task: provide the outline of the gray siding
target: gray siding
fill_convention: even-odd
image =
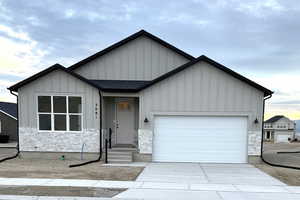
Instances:
[[[143,129],[153,130],[153,115],[161,113],[172,114],[180,113],[206,115],[243,115],[248,116],[248,129],[249,135],[249,140],[255,140],[254,143],[259,143],[261,131],[263,97],[263,92],[260,91],[218,69],[204,62],[200,62],[191,67],[156,84],[146,89],[140,93],[140,128]],[[259,151],[259,145],[255,144],[255,149],[249,150],[251,154],[257,154]],[[149,123],[146,124],[142,121],[146,118],[151,119]],[[260,121],[258,125],[253,123],[256,118]]]
[[[99,99],[98,90],[66,73],[59,70],[50,73],[46,76],[42,77],[37,80],[26,85],[18,90],[19,98],[19,103],[20,137],[22,137],[20,146],[21,150],[28,151],[32,150],[43,151],[80,151],[82,143],[86,143],[86,147],[88,151],[97,151],[98,146],[92,143],[98,142],[99,126]],[[37,95],[54,95],[56,94],[65,95],[78,95],[82,96],[83,110],[83,133],[66,133],[38,132],[37,127]],[[95,112],[96,107],[98,107],[98,113]],[[47,142],[38,140],[44,140],[48,140]]]
[[[17,141],[17,120],[16,120],[1,112],[0,111],[0,115],[1,127],[0,134],[4,134],[9,135],[10,139],[10,141]]]
[[[75,72],[89,79],[124,80],[151,80],[183,64],[189,60],[182,56],[152,40],[146,37],[140,37],[110,52],[105,55],[94,60],[75,70]]]

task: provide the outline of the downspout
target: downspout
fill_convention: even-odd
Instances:
[[[278,167],[287,168],[300,170],[300,167],[296,167],[290,166],[282,165],[271,163],[270,162],[265,160],[263,156],[263,146],[264,140],[263,142],[264,138],[264,122],[265,106],[265,100],[266,100],[272,97],[272,94],[268,96],[269,97],[264,98],[263,103],[263,109],[262,124],[262,131],[261,146],[261,158],[263,162],[271,166]]]
[[[18,109],[19,104],[18,95],[14,93],[11,90],[10,92],[11,94],[15,96],[16,96],[17,100],[17,140],[18,138],[16,149],[17,149],[17,153],[13,156],[4,158],[0,160],[0,163],[6,161],[6,160],[10,160],[18,157],[20,152],[19,145],[19,140],[20,142],[19,137],[19,113],[18,115],[19,107]]]
[[[100,90],[99,91],[99,106],[100,110],[99,114],[100,118],[99,116],[100,123],[99,126],[99,155],[97,159],[95,160],[88,161],[83,163],[71,165],[69,165],[70,168],[77,167],[78,167],[89,164],[93,163],[98,162],[101,160],[102,156],[102,107],[103,109],[102,102],[102,94]]]

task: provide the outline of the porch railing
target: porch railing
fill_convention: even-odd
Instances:
[[[112,130],[113,129],[109,128],[109,133],[108,138],[109,142],[108,140],[109,144],[109,149],[113,148],[112,147],[111,140],[112,142]]]
[[[105,163],[108,163],[108,140],[109,139],[105,138]]]

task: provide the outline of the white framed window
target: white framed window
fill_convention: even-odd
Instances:
[[[56,132],[63,131],[82,132],[82,119],[83,121],[82,112],[82,96],[54,95],[40,95],[37,97],[38,105],[37,111],[38,117],[37,115],[38,123],[38,131],[52,131]]]

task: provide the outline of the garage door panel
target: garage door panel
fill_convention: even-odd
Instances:
[[[179,162],[201,162],[234,163],[244,163],[248,160],[246,159],[247,127],[247,117],[206,117],[184,116],[161,116],[155,118],[153,153],[153,160],[156,161]]]

